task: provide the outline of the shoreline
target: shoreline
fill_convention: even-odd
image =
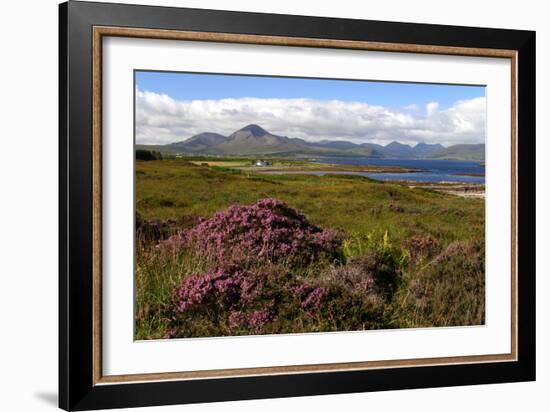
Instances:
[[[418,184],[416,184],[421,182],[407,182],[409,188],[414,189],[414,188],[427,189],[460,197],[467,198],[485,199],[485,184],[468,183],[446,182],[429,182]]]
[[[412,189],[416,188],[433,190],[439,192],[466,198],[485,198],[485,183],[479,183],[458,182],[446,181],[428,181],[424,182],[412,180],[382,180],[372,179],[384,183],[405,185]],[[304,173],[299,171],[266,171],[258,174],[271,174],[275,175],[294,174],[299,174]],[[326,173],[327,175],[334,171],[329,171],[323,170],[318,173]],[[310,173],[305,172],[305,174],[311,174],[316,172],[314,171],[309,171]],[[377,173],[384,174],[384,172],[368,172],[371,173]],[[350,174],[350,176],[357,176],[357,174]],[[345,171],[341,173],[345,176]]]
[[[267,173],[298,173],[303,172],[308,173],[321,173],[342,172],[365,173],[419,173],[423,171],[422,169],[414,168],[409,168],[397,166],[377,166],[341,165],[319,164],[310,166],[309,165],[291,166],[267,166],[257,167],[253,166],[247,167],[239,167],[238,169],[246,172]]]
[[[267,160],[268,165],[256,166],[242,159],[234,160],[203,161],[192,161],[196,166],[220,167],[242,172],[263,175],[307,174],[320,176],[331,174],[338,174],[354,176],[364,176],[382,182],[388,182],[396,184],[404,184],[413,187],[430,189],[463,197],[478,198],[483,198],[485,192],[484,183],[463,181],[442,180],[423,181],[405,177],[401,178],[397,176],[393,179],[387,179],[381,178],[386,174],[398,174],[430,173],[430,170],[393,165],[359,165],[337,164],[310,162],[298,162],[279,160]],[[453,179],[449,176],[484,177],[484,173],[449,173],[447,179]],[[364,174],[374,174],[382,177],[365,176]]]

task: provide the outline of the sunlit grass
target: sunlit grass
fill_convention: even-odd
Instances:
[[[369,179],[343,175],[331,176],[297,175],[264,175],[244,172],[235,174],[225,170],[195,165],[183,160],[164,160],[166,161],[137,162],[136,188],[137,210],[146,219],[177,219],[184,215],[196,215],[208,217],[232,204],[250,204],[261,198],[272,197],[282,200],[305,213],[312,222],[321,226],[358,232],[389,231],[395,239],[401,240],[417,232],[432,234],[445,244],[458,240],[477,239],[484,236],[484,201],[480,199],[467,199],[424,189],[411,189],[404,185],[378,182]],[[402,211],[390,210],[391,204],[399,205]]]

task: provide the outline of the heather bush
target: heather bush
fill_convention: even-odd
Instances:
[[[402,251],[392,245],[387,231],[381,236],[371,233],[364,237],[344,238],[341,232],[323,229],[309,223],[304,215],[275,199],[263,199],[250,206],[233,206],[209,219],[203,219],[194,227],[180,231],[159,244],[158,253],[167,260],[178,261],[183,255],[204,270],[182,278],[165,307],[162,317],[168,321],[166,337],[205,336],[373,329],[385,326],[384,309],[398,286],[402,268],[405,262]]]
[[[170,320],[169,332],[166,337],[208,336],[292,332],[292,328],[288,326],[287,320],[318,309],[325,295],[321,289],[296,283],[296,279],[280,265],[267,264],[262,269],[244,270],[236,265],[227,265],[210,272],[186,278],[175,290],[167,316]]]
[[[407,239],[403,241],[403,247],[407,252],[412,260],[415,261],[432,257],[441,251],[441,245],[439,241],[433,236],[429,234],[416,234]]]
[[[366,294],[372,293],[389,298],[395,291],[399,285],[401,274],[401,268],[398,261],[393,254],[369,251],[362,255],[354,257],[348,260],[347,264],[332,271],[331,278],[351,288],[354,288]]]
[[[214,265],[233,263],[245,265],[283,262],[292,266],[305,266],[319,259],[334,261],[342,258],[340,248],[343,237],[340,232],[328,229],[321,229],[310,223],[303,214],[276,199],[262,199],[251,205],[245,206],[232,206],[222,212],[218,212],[210,219],[204,219],[191,229],[180,231],[161,244],[162,248],[176,252],[187,247]]]
[[[268,267],[255,272],[244,270],[235,265],[228,265],[207,273],[195,275],[184,279],[174,292],[171,304],[168,308],[167,316],[170,320],[170,331],[167,337],[204,336],[210,336],[230,334],[240,334],[240,332],[257,332],[264,327],[274,319],[275,304],[279,303],[277,293],[289,276],[278,267]]]
[[[384,297],[377,292],[376,285],[359,288],[340,272],[336,271],[328,276],[315,279],[298,279],[279,265],[268,265],[261,270],[249,271],[243,270],[234,264],[215,271],[186,278],[175,291],[166,316],[170,320],[168,338],[180,337],[280,333],[292,333],[308,331],[327,331],[373,329],[380,326],[385,302]]]

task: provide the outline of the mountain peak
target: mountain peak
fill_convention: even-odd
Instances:
[[[243,131],[251,133],[254,136],[258,137],[263,136],[269,134],[266,130],[259,126],[255,124],[249,124],[238,131]]]
[[[433,143],[418,142],[414,147],[415,149],[420,148],[431,148],[438,147],[436,148],[441,148],[445,147],[438,143]]]
[[[322,155],[368,156],[380,158],[401,159],[435,159],[484,160],[485,144],[461,144],[445,147],[438,143],[429,143],[421,142],[413,146],[394,141],[385,146],[373,143],[363,143],[359,144],[344,140],[333,140],[327,139],[315,142],[271,134],[260,126],[252,123],[226,136],[217,133],[205,132],[192,136],[184,141],[167,144],[167,150],[182,153],[209,155],[248,155],[261,156],[279,154],[287,155],[295,153],[301,155],[324,156]]]
[[[401,143],[397,141],[392,141],[392,142],[386,145],[386,147],[390,147],[388,148],[395,147],[402,147],[406,146],[410,148],[410,146],[406,144]]]

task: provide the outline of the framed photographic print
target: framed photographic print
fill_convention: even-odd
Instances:
[[[60,408],[79,410],[535,380],[535,32],[524,31],[97,3],[69,2],[60,6]]]

